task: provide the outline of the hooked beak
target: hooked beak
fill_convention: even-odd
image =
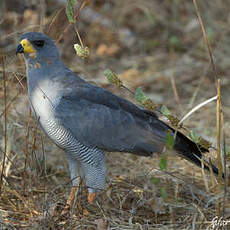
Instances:
[[[16,55],[19,53],[36,53],[36,51],[33,46],[28,39],[23,39],[17,47],[16,51]]]
[[[24,53],[24,49],[22,45],[23,44],[19,44],[17,47],[16,51],[16,55],[19,53]]]

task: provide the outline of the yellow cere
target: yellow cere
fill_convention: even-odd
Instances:
[[[26,39],[24,39],[20,42],[24,49],[24,53],[36,53],[36,51],[33,47],[31,43]]]

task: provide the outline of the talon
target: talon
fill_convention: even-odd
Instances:
[[[96,196],[96,193],[89,193],[88,196],[88,202],[91,204],[93,204],[95,200]]]
[[[69,211],[74,201],[75,197],[78,187],[74,186],[71,188],[71,191],[68,198],[66,202],[66,204],[63,210],[62,211],[61,215],[66,215]]]

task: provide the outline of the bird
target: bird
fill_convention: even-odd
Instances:
[[[181,156],[200,167],[202,166],[201,158],[203,153],[209,150],[196,144],[190,139],[180,132],[175,130],[159,119],[155,113],[147,110],[94,84],[89,83],[70,70],[62,61],[57,47],[54,41],[47,34],[36,32],[29,32],[22,35],[19,43],[16,49],[16,54],[22,53],[26,64],[26,70],[29,102],[33,112],[45,134],[60,148],[64,150],[69,167],[72,184],[71,192],[67,201],[66,208],[71,205],[80,182],[83,178],[88,189],[88,200],[90,204],[94,203],[97,192],[104,189],[106,182],[106,173],[105,152],[112,152],[131,153],[136,155],[150,157],[157,153],[162,153],[166,145],[167,135],[176,136],[174,142],[174,150]],[[218,169],[212,164],[208,166],[205,163],[204,168],[208,170],[211,168],[214,173],[218,176]]]

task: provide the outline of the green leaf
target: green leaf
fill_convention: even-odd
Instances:
[[[156,185],[159,184],[160,180],[160,179],[156,177],[152,177],[154,178],[151,178],[152,183]]]
[[[76,21],[74,14],[74,5],[76,4],[77,0],[67,0],[66,9],[66,14],[70,23],[75,23]]]
[[[111,82],[112,78],[111,78],[113,73],[112,72],[111,70],[107,69],[105,71],[104,69],[104,74],[110,83],[113,83]]]
[[[171,113],[165,105],[162,105],[161,109],[161,113],[166,116],[170,115]]]
[[[164,201],[167,199],[167,193],[165,188],[163,186],[160,190],[161,197],[162,197]]]
[[[145,103],[143,102],[147,100],[147,98],[144,93],[140,87],[139,86],[136,90],[135,95],[135,100],[141,103]]]
[[[175,46],[179,44],[180,42],[178,38],[178,36],[177,38],[174,34],[173,36],[171,36],[169,41],[170,45]]]
[[[230,155],[229,146],[225,145],[225,147],[226,155]],[[224,154],[224,151],[223,152]]]
[[[82,47],[78,44],[74,44],[74,48],[78,56],[82,58],[83,59],[84,59],[88,58],[89,54],[89,48],[87,47]]]
[[[111,71],[111,70],[108,69],[104,71],[104,74],[108,81],[112,84],[114,84],[118,86],[119,87],[123,86],[122,85],[122,81],[119,79],[118,75]]]
[[[165,170],[167,167],[167,160],[165,154],[162,154],[162,155],[159,166],[160,168],[160,170]]]
[[[169,149],[173,149],[174,147],[174,135],[173,137],[172,133],[168,132],[166,138],[166,145]]]
[[[191,131],[190,131],[189,135],[192,140],[196,143],[199,143],[200,138],[198,134],[193,130]]]
[[[207,37],[209,41],[212,41],[214,37],[214,33],[212,28],[211,27],[207,27],[206,31]]]

